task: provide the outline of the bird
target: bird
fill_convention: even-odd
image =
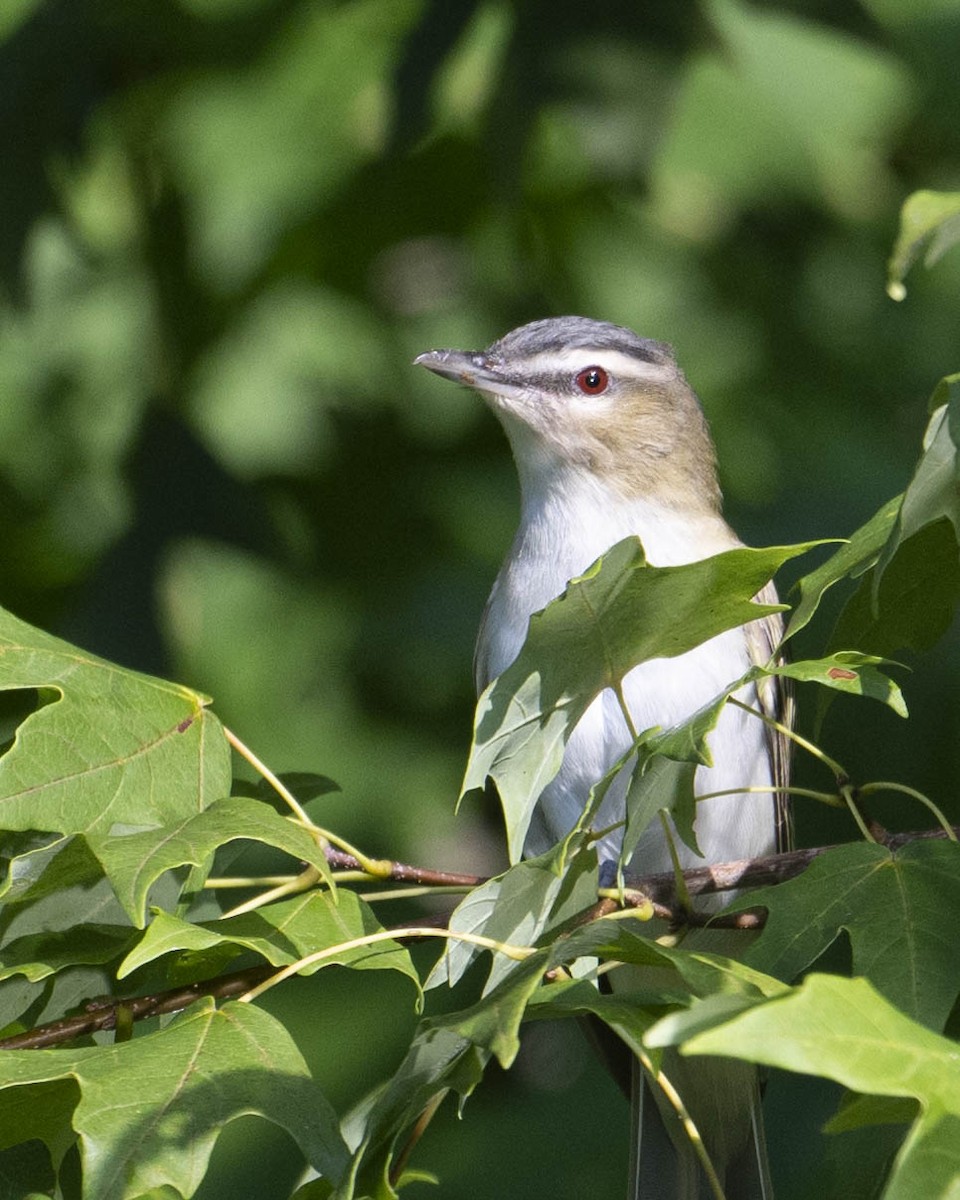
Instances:
[[[520,484],[519,526],[487,600],[477,640],[474,667],[478,695],[513,662],[523,645],[531,615],[541,610],[620,539],[638,536],[650,565],[665,567],[694,562],[743,544],[723,517],[715,450],[703,410],[668,344],[640,336],[626,327],[581,316],[564,316],[525,323],[479,351],[440,349],[420,354],[415,364],[480,393],[506,432]],[[789,757],[781,726],[790,719],[782,684],[768,678],[737,695],[781,724],[780,732],[739,706],[725,705],[709,741],[713,766],[697,768],[695,793],[729,792],[698,804],[695,828],[702,857],[676,837],[675,850],[684,868],[766,855],[785,848],[790,831],[786,792]],[[777,613],[720,634],[679,656],[640,662],[623,679],[622,692],[635,730],[673,726],[687,719],[755,664],[767,664],[776,653],[783,628]],[[631,734],[617,697],[609,689],[597,696],[568,738],[560,770],[539,798],[523,849],[527,857],[543,853],[566,835],[579,819],[593,786],[631,746]],[[708,1060],[688,1059],[683,1074],[710,1076],[703,1125],[720,1127],[712,1139],[703,1134],[729,1200],[755,1200],[772,1196],[752,1067],[723,1061],[731,1086]],[[695,1200],[712,1194],[689,1143],[661,1114],[662,1097],[634,1068],[634,1143],[629,1196],[634,1200]],[[671,847],[656,821],[645,830],[628,866],[632,876],[672,870]],[[625,778],[607,791],[595,827],[603,830],[623,820]],[[622,831],[613,827],[596,843],[602,876],[617,864]],[[777,602],[771,583],[756,598],[763,603]]]

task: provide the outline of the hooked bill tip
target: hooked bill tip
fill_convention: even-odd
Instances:
[[[418,355],[414,361],[414,365],[420,365],[445,378],[471,386],[476,385],[476,377],[471,356],[463,351],[439,350],[431,350]]]

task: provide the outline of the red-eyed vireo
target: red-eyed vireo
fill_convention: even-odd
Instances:
[[[433,372],[478,391],[497,415],[510,441],[520,481],[521,523],[491,592],[479,634],[475,665],[478,692],[514,660],[525,638],[529,620],[610,547],[627,535],[638,535],[651,565],[668,566],[699,560],[741,544],[722,516],[713,445],[704,415],[669,346],[615,325],[578,316],[537,321],[514,330],[481,351],[433,350],[415,360]],[[714,766],[697,770],[696,794],[727,792],[699,804],[695,828],[703,859],[675,838],[684,867],[771,854],[785,843],[785,802],[773,788],[786,786],[786,753],[762,722],[739,707],[727,705],[709,741]],[[688,718],[754,664],[770,659],[780,634],[779,620],[769,617],[720,635],[680,656],[642,662],[626,676],[622,689],[636,729],[667,728]],[[560,772],[543,792],[525,847],[528,854],[542,853],[568,833],[580,815],[591,788],[630,746],[630,734],[616,697],[604,692],[594,701],[568,740]],[[683,1069],[690,1077],[710,1076],[708,1089],[720,1111],[719,1132],[704,1135],[730,1200],[770,1196],[751,1073],[732,1063],[730,1088],[706,1060],[689,1059]],[[630,1196],[648,1200],[670,1200],[711,1194],[682,1133],[668,1137],[649,1096],[636,1125],[640,1152]],[[647,829],[629,866],[631,876],[671,870],[671,856],[660,824]],[[607,794],[595,825],[603,829],[623,818],[625,780]],[[774,687],[757,695],[752,687],[741,698],[777,716],[779,701]],[[601,863],[617,860],[619,835],[611,832],[598,846]],[[771,586],[759,597],[767,602],[776,596]],[[719,1124],[707,1113],[704,1126]]]

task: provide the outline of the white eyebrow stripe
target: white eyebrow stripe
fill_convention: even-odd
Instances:
[[[618,350],[582,348],[566,348],[532,355],[524,361],[524,373],[545,374],[566,369],[574,371],[593,366],[601,366],[612,375],[624,378],[633,378],[649,381],[664,381],[675,377],[676,369],[672,363],[649,363]]]

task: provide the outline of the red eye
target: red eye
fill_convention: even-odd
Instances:
[[[598,366],[591,366],[580,371],[576,377],[576,384],[583,393],[589,395],[599,395],[605,391],[609,383],[609,376],[603,368]]]

